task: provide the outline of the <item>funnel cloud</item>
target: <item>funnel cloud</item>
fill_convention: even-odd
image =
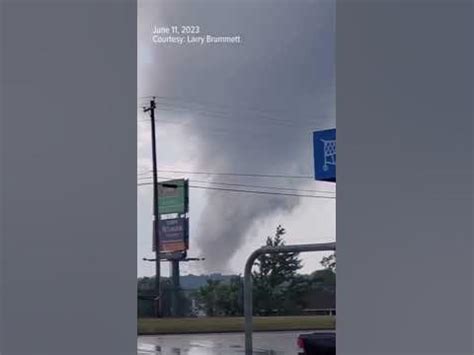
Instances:
[[[335,1],[292,1],[288,0],[262,1],[154,1],[140,0],[139,5],[139,52],[138,89],[139,103],[145,102],[148,96],[157,95],[159,128],[162,136],[159,141],[160,167],[199,171],[276,174],[292,176],[313,175],[312,150],[312,134],[314,130],[335,127],[334,27],[335,23]],[[206,257],[206,262],[200,266],[208,272],[214,272],[224,268],[250,238],[254,238],[251,233],[261,221],[277,214],[291,215],[302,202],[302,197],[215,191],[199,191],[201,197],[191,214],[192,232],[191,245]],[[154,27],[198,26],[203,35],[224,36],[241,36],[240,44],[217,44],[213,45],[187,44],[178,45],[153,43],[151,36]],[[186,175],[192,185],[194,180],[280,187],[299,189],[330,190],[328,186],[306,179],[283,178],[265,179],[255,177]],[[147,166],[149,161],[147,148],[139,149],[139,166]],[[335,202],[320,200],[320,206]]]

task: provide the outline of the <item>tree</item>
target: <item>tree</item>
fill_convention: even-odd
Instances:
[[[208,316],[238,316],[243,314],[242,295],[243,297],[243,283],[240,276],[233,276],[228,283],[209,279],[206,285],[199,288],[196,294],[198,305]]]
[[[145,277],[143,278],[138,278],[138,300],[137,304],[138,310],[138,317],[141,318],[154,317],[155,312],[153,299],[155,298],[154,277]],[[161,301],[162,315],[166,317],[171,316],[171,307],[173,288],[172,281],[168,278],[161,278]],[[178,292],[178,312],[177,316],[190,316],[192,312],[191,309],[191,301],[181,289]]]
[[[312,284],[324,286],[329,287],[335,287],[336,281],[336,276],[335,272],[331,269],[327,268],[322,270],[318,270],[314,272],[310,275],[311,281]]]
[[[326,295],[327,297],[332,296],[335,300],[336,288],[336,276],[335,272],[331,269],[328,268],[323,270],[318,270],[312,273],[310,277],[310,287],[308,292]]]
[[[306,298],[311,285],[311,279],[306,275],[300,275],[298,274],[293,277],[288,286],[285,296],[283,300],[282,307],[284,314],[289,314],[293,315],[301,313],[303,309],[307,308]]]
[[[214,316],[218,315],[217,301],[218,295],[218,288],[221,282],[217,280],[208,279],[206,285],[199,288],[196,294],[196,298],[199,306],[206,314],[208,316]]]
[[[239,276],[235,276],[230,279],[229,284],[221,284],[221,296],[219,304],[221,308],[224,315],[229,316],[238,316],[243,315],[243,279]]]
[[[257,270],[253,272],[254,288],[254,301],[256,313],[260,315],[283,314],[288,308],[288,298],[291,287],[296,281],[296,276],[297,272],[302,266],[298,253],[278,253],[274,254],[263,255],[258,258],[256,264]],[[286,233],[285,229],[279,225],[276,230],[274,237],[267,237],[266,246],[283,246],[285,243],[283,238]]]
[[[328,269],[334,272],[336,271],[336,254],[334,253],[327,257],[324,257],[321,262],[321,265],[327,269]]]

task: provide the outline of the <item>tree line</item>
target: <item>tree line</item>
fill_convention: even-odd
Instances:
[[[298,272],[302,267],[301,259],[297,253],[264,254],[258,258],[252,271],[253,283],[253,290],[254,314],[259,316],[282,315],[295,315],[313,311],[316,309],[335,308],[335,290],[336,260],[335,253],[321,260],[322,270],[318,270],[309,275],[298,274]],[[225,281],[208,279],[206,284],[195,290],[183,290],[179,291],[180,299],[180,316],[243,316],[243,279],[241,275],[236,275]],[[286,232],[283,227],[277,226],[274,236],[267,237],[266,246],[280,246],[285,244],[284,237]],[[143,298],[143,291],[140,292],[140,278],[139,281],[139,302],[138,317],[152,316],[153,312],[152,303],[144,299],[140,300],[140,293]],[[165,278],[162,287],[162,293],[163,311],[169,309],[171,290],[171,282]]]

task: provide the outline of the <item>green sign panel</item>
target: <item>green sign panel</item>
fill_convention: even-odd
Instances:
[[[174,213],[183,214],[188,212],[188,181],[183,179],[178,180],[173,180],[162,182],[158,184],[158,196],[159,214],[172,214]]]

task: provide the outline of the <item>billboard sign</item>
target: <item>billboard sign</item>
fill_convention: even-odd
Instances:
[[[160,253],[171,253],[182,252],[188,249],[189,245],[189,222],[188,218],[172,218],[172,219],[159,220],[159,223]]]
[[[188,181],[184,179],[177,180],[172,180],[158,183],[158,196],[159,214],[171,214],[175,213],[180,214],[184,214],[188,212],[188,198],[189,194]]]
[[[336,129],[328,129],[330,130],[317,131],[313,133],[314,164],[315,174],[315,180],[324,181],[336,182]]]

